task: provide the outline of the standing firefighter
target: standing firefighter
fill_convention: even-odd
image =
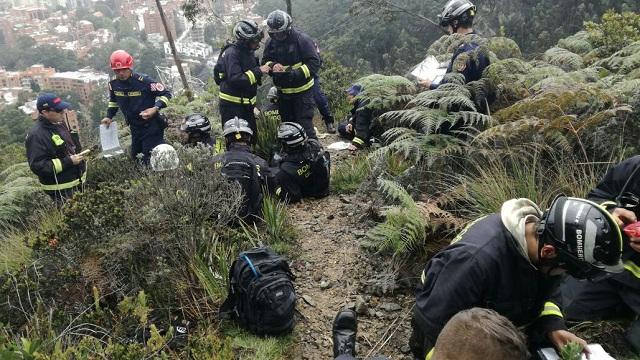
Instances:
[[[490,62],[487,56],[481,51],[480,46],[476,41],[472,40],[462,44],[455,50],[447,70],[447,73],[457,72],[463,75],[466,83],[480,79],[484,70],[489,66]],[[450,35],[455,34],[465,35],[474,34],[473,25],[473,21],[476,14],[476,6],[468,0],[450,0],[445,5],[442,12],[438,17],[440,26],[444,27]],[[437,89],[442,83],[433,83],[429,80],[423,80],[419,83],[425,87],[431,89]]]
[[[37,99],[38,120],[29,131],[26,140],[26,149],[27,157],[30,168],[38,177],[44,191],[58,203],[62,203],[66,199],[71,197],[74,191],[78,190],[85,178],[85,164],[83,156],[79,154],[79,144],[74,143],[69,130],[63,122],[65,110],[71,106],[53,94],[43,93]]]
[[[292,20],[289,14],[281,10],[276,10],[268,15],[267,22],[269,38],[266,43],[262,62],[270,67],[269,73],[272,77],[274,85],[279,89],[278,100],[280,116],[284,122],[295,122],[301,124],[309,138],[317,138],[312,122],[315,108],[314,98],[312,88],[314,84],[314,77],[320,69],[320,59],[313,40],[306,34],[292,27]]]
[[[101,122],[109,127],[119,108],[122,112],[125,119],[131,130],[132,139],[131,144],[131,155],[135,160],[141,153],[143,157],[143,163],[148,164],[151,150],[158,145],[164,143],[164,130],[166,126],[164,117],[160,114],[159,110],[167,106],[172,93],[166,89],[164,85],[143,74],[134,73],[132,69],[134,61],[133,57],[123,50],[115,50],[110,57],[110,64],[115,75],[109,83],[109,102],[106,116]]]
[[[220,86],[219,99],[219,109],[223,126],[229,120],[237,117],[246,120],[253,132],[253,139],[255,140],[257,132],[256,122],[254,112],[254,106],[256,102],[257,86],[261,84],[262,74],[269,70],[267,66],[260,66],[255,52],[259,47],[264,34],[256,22],[249,20],[242,20],[235,25],[234,30],[235,42],[227,45],[222,49],[219,59],[214,69],[214,80]]]

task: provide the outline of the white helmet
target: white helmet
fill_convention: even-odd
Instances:
[[[150,162],[151,166],[154,171],[160,171],[173,170],[177,168],[179,164],[179,160],[177,152],[174,147],[168,144],[160,144],[155,147],[151,152]]]

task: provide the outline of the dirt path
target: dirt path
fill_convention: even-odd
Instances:
[[[290,207],[292,219],[298,230],[300,256],[293,264],[299,301],[298,309],[302,316],[294,332],[295,340],[294,359],[332,359],[331,327],[335,313],[346,306],[354,308],[359,312],[358,321],[357,357],[362,358],[378,354],[393,359],[409,359],[407,343],[410,332],[411,307],[413,303],[411,288],[398,288],[393,274],[389,274],[389,265],[361,248],[359,244],[368,227],[363,217],[363,208],[357,204],[363,201],[355,197],[332,194],[324,199],[311,199]],[[331,153],[333,166],[344,158],[344,154]],[[338,138],[331,137],[322,141],[327,145]],[[393,294],[387,291],[394,288]]]

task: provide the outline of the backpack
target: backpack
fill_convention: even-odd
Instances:
[[[245,160],[230,159],[222,165],[221,174],[229,181],[234,181],[240,184],[242,191],[242,204],[238,215],[243,219],[249,216],[260,216],[262,204],[262,191],[259,177],[257,173],[256,164]]]
[[[293,328],[295,323],[294,317],[296,298],[293,282],[294,277],[285,258],[277,254],[267,247],[260,247],[240,253],[231,266],[229,273],[229,294],[221,307],[219,317],[236,319],[240,326],[257,335],[278,335],[290,332]]]

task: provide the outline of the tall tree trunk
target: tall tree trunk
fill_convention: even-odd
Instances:
[[[158,9],[167,37],[169,43],[171,48],[174,61],[176,65],[186,94],[189,101],[193,101],[193,95],[190,88],[187,80],[183,70],[181,61],[178,56],[173,37],[167,24],[166,18],[162,7],[159,0],[155,0]]]
[[[286,4],[287,12],[289,15],[293,17],[292,12],[292,3],[291,1],[293,0],[286,0]]]

